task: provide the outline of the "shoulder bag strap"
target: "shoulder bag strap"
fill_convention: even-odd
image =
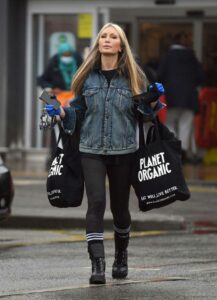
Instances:
[[[143,126],[144,122],[143,123],[143,118],[142,114],[139,114],[139,122],[138,120],[139,128],[139,147],[144,147],[146,145],[144,137],[144,130]],[[154,125],[154,133],[156,137],[156,140],[161,140],[161,139],[159,131],[159,125],[158,127],[159,122],[158,118],[155,117],[152,121]],[[151,130],[153,129],[151,128],[150,128]]]
[[[138,117],[139,133],[139,148],[144,147],[145,145],[144,133],[143,122],[143,115],[140,113]]]
[[[58,147],[63,148],[62,139],[63,132],[63,128],[61,127],[57,124],[54,128],[53,130],[54,130],[55,137],[57,142],[56,147],[60,146]]]
[[[161,138],[159,130],[159,122],[160,122],[158,118],[159,117],[156,117],[152,120],[154,125],[155,130],[154,134],[155,133],[156,140],[159,140],[157,141],[161,140]]]

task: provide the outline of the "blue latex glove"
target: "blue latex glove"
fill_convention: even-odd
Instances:
[[[56,115],[60,115],[61,112],[60,107],[58,109],[54,109],[54,106],[51,104],[46,104],[45,106],[46,112],[47,110],[48,115],[52,117]]]
[[[162,83],[154,82],[156,83],[151,84],[149,87],[150,91],[151,90],[154,88],[156,88],[160,95],[163,95],[165,91],[165,90]]]

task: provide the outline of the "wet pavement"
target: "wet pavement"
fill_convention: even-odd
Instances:
[[[11,228],[42,228],[46,229],[55,228],[85,228],[85,217],[87,206],[86,194],[80,207],[71,209],[60,209],[51,207],[47,199],[46,192],[46,180],[47,172],[45,162],[45,158],[39,159],[35,158],[31,160],[27,160],[21,157],[14,159],[8,159],[6,164],[10,169],[12,173],[15,186],[15,195],[12,207],[12,214],[8,219],[0,223],[0,227]],[[217,184],[217,165],[197,164],[185,164],[183,167],[185,177],[191,192],[191,199],[185,202],[178,201],[171,205],[145,213],[139,212],[137,200],[133,191],[131,189],[130,206],[134,230],[142,230],[145,228],[148,230],[177,230],[189,227],[194,227],[194,224],[209,224],[209,227],[215,227],[217,220],[216,214],[217,210],[216,204]],[[112,218],[109,206],[109,201],[107,201],[107,207],[105,215],[105,228],[112,229]],[[107,198],[109,198],[108,190],[107,192]]]
[[[217,164],[215,165],[198,164],[194,165],[190,164],[187,164],[183,166],[183,168],[185,177],[188,182],[196,183],[197,182],[201,184],[212,184],[216,186],[217,186]]]
[[[191,192],[191,199],[185,202],[178,201],[166,207],[145,213],[139,211],[135,194],[131,192],[130,208],[132,216],[132,229],[129,250],[129,274],[127,280],[114,280],[111,276],[111,269],[114,253],[114,245],[112,227],[112,219],[108,203],[105,216],[105,230],[106,274],[107,284],[100,286],[90,286],[88,282],[91,269],[86,249],[85,232],[86,195],[81,207],[69,209],[58,209],[50,206],[47,200],[45,186],[47,172],[43,163],[38,161],[29,163],[21,161],[7,163],[11,169],[15,186],[15,194],[11,216],[6,220],[0,223],[0,267],[1,271],[0,282],[0,298],[22,300],[30,299],[35,300],[50,299],[54,300],[65,299],[149,299],[171,300],[178,299],[217,299],[217,293],[216,283],[217,277],[217,257],[216,253],[217,237],[217,166],[199,165],[184,165],[184,173]]]
[[[8,219],[0,223],[1,228],[25,228],[58,229],[85,228],[85,217],[87,206],[87,200],[85,195],[81,206],[76,208],[62,209],[51,207],[46,196],[46,180],[47,172],[44,162],[37,160],[29,162],[19,159],[7,161],[7,164],[11,170],[13,176],[15,187],[15,195],[12,207],[12,214]],[[188,164],[183,167],[185,177],[191,192],[191,198],[185,202],[177,201],[171,205],[144,213],[139,211],[137,199],[134,192],[131,189],[130,208],[132,219],[132,230],[181,230],[187,227],[199,229],[201,227],[215,230],[217,221],[217,166],[200,164],[196,165],[192,165]],[[109,201],[107,201],[107,206],[105,214],[105,229],[112,229],[113,224],[109,206]],[[107,186],[107,199],[109,198],[108,185]]]
[[[85,242],[80,231],[70,231],[10,230],[1,230],[1,236],[12,240],[0,242],[0,267],[1,271],[0,282],[0,298],[18,300],[35,299],[40,300],[49,299],[54,300],[65,299],[91,299],[95,300],[118,299],[122,300],[127,299],[158,299],[162,300],[187,299],[217,299],[217,256],[216,252],[217,234],[199,234],[186,231],[170,232],[140,232],[140,236],[132,233],[128,251],[129,257],[129,274],[125,280],[112,280],[111,272],[114,255],[114,242],[112,238],[112,232],[105,232],[106,284],[101,286],[91,285],[88,282],[91,270]]]
[[[7,161],[7,166],[11,169],[12,173],[15,178],[23,177],[27,178],[31,177],[38,178],[42,178],[46,177],[47,173],[46,165],[44,159],[40,160],[36,160],[28,161],[24,159],[15,159]],[[188,182],[194,182],[192,183],[198,182],[202,184],[204,183],[209,184],[217,184],[217,164],[208,164],[200,163],[198,164],[187,164],[183,165],[183,169],[185,177]]]

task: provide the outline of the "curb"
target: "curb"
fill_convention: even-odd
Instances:
[[[63,229],[85,229],[86,224],[86,220],[83,218],[74,218],[46,217],[34,216],[36,217],[28,216],[19,216],[13,215],[8,218],[0,222],[0,228],[15,229],[50,229],[54,230]],[[187,228],[187,224],[183,218],[178,218],[177,220],[169,218],[167,219],[157,218],[159,219],[154,219],[149,218],[145,220],[140,220],[132,218],[132,225],[131,227],[132,231],[137,231],[164,230],[171,231],[184,230]],[[113,230],[113,220],[105,217],[104,222],[104,230]]]

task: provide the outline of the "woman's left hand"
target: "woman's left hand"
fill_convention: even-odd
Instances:
[[[156,89],[157,89],[157,90],[159,94],[159,96],[163,95],[165,91],[164,87],[162,83],[154,82],[156,83],[154,83],[149,86],[149,90]]]
[[[148,91],[134,96],[132,98],[135,102],[136,104],[143,103],[147,105],[149,105],[153,102],[156,102],[163,93],[164,91],[163,85],[160,83],[154,83],[148,87]]]

